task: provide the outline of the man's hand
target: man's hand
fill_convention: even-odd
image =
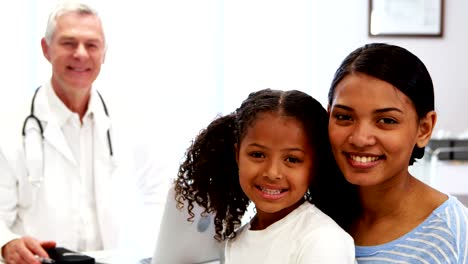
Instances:
[[[40,264],[41,262],[37,259],[35,255],[45,258],[49,257],[45,249],[53,248],[56,246],[56,242],[52,241],[44,241],[40,242],[32,237],[24,236],[24,237],[17,239],[12,240],[2,247],[2,255],[7,264]]]

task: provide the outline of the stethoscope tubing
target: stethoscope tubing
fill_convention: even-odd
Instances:
[[[35,92],[32,98],[30,110],[30,114],[28,115],[24,121],[22,129],[22,134],[23,138],[26,137],[26,127],[27,123],[31,120],[35,122],[38,125],[40,133],[42,140],[44,139],[44,130],[42,125],[40,121],[35,115],[35,102],[37,94],[41,87],[40,85],[35,91]],[[113,148],[110,133],[110,129],[108,129],[107,132],[107,137],[109,152],[110,156],[113,157]],[[106,116],[110,118],[109,112],[104,100],[101,94],[96,90],[97,93],[102,103],[104,111],[106,115]]]

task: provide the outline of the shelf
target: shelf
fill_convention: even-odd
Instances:
[[[427,149],[431,156],[436,156],[440,160],[468,161],[468,139],[431,139],[428,144]]]

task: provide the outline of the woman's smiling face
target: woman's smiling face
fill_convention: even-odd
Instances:
[[[362,73],[355,73],[347,76],[337,84],[331,105],[329,107],[330,118],[329,123],[329,135],[334,155],[339,166],[348,181],[354,184],[362,186],[371,186],[386,182],[392,179],[397,179],[407,175],[409,162],[415,144],[423,145],[421,126],[414,105],[408,97],[389,83]]]

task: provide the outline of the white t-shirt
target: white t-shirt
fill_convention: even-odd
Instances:
[[[310,263],[319,264],[340,264],[355,263],[355,256],[354,243],[352,237],[342,229],[328,216],[321,211],[316,207],[308,202],[304,202],[303,204],[282,219],[263,230],[250,230],[250,223],[240,229],[236,237],[226,243],[225,254],[225,264],[232,264],[261,263],[276,264]]]

